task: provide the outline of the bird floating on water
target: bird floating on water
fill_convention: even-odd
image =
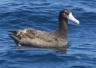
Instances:
[[[67,9],[62,10],[59,14],[58,19],[58,23],[59,21],[58,27],[55,31],[51,33],[43,31],[37,30],[32,28],[28,28],[21,30],[11,31],[9,31],[13,33],[9,34],[9,35],[14,41],[18,46],[24,46],[28,47],[26,46],[30,47],[29,46],[33,47],[42,48],[57,48],[65,46],[68,44],[67,38],[68,26],[67,27],[68,20],[70,20],[78,24],[81,23],[73,16],[71,11]]]

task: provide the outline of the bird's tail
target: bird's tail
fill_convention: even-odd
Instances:
[[[15,31],[7,31],[13,33],[17,33],[17,31],[13,30]]]
[[[18,46],[19,41],[20,41],[18,37],[17,37],[13,34],[9,34],[9,38],[10,36]]]

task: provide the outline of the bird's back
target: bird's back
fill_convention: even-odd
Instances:
[[[48,48],[51,47],[58,47],[64,45],[64,41],[67,41],[61,38],[59,38],[52,33],[50,33],[43,31],[36,30],[31,28],[26,28],[28,29],[18,30],[14,32],[15,33],[10,34],[10,37],[17,43],[15,44],[20,44],[22,46],[26,46],[39,47],[45,47],[43,48],[48,47]]]

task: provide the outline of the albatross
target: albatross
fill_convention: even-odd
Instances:
[[[57,48],[65,46],[68,44],[67,37],[68,31],[68,27],[67,23],[68,25],[68,20],[70,20],[78,24],[81,23],[73,16],[71,11],[67,9],[63,9],[65,10],[60,11],[58,18],[58,22],[59,22],[57,29],[53,32],[48,32],[37,30],[32,28],[28,28],[21,30],[10,31],[11,33],[9,35],[14,41],[18,46],[25,46],[28,47],[26,46],[30,47],[29,46],[33,47],[42,48]]]

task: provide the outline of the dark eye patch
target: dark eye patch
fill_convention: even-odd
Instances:
[[[63,14],[62,13],[68,16],[70,12],[70,11],[66,9],[67,10],[63,10],[59,13]]]
[[[63,12],[67,15],[69,15],[69,13],[67,12]]]
[[[63,13],[66,13],[64,14],[69,15],[69,11],[68,10],[64,10]]]

